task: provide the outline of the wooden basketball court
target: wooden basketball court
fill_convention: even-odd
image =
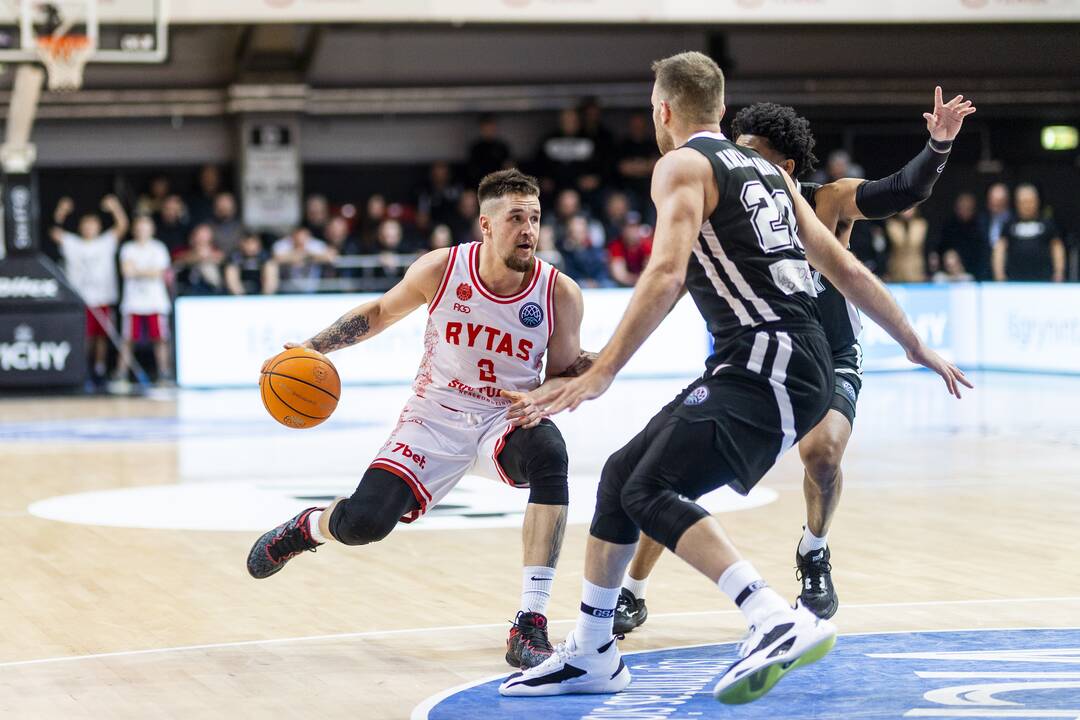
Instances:
[[[299,507],[315,498],[349,491],[396,416],[406,388],[346,388],[338,417],[310,432],[279,429],[263,414],[255,391],[210,394],[184,393],[173,399],[21,399],[0,401],[0,510],[6,531],[1,574],[0,715],[5,718],[263,718],[408,718],[417,704],[449,687],[507,672],[502,647],[519,594],[520,541],[512,511],[483,511],[485,485],[469,486],[478,511],[425,519],[366,549],[324,547],[266,581],[251,580],[243,565],[270,491],[280,491]],[[1080,626],[1080,564],[1076,561],[1080,487],[1076,472],[1080,443],[1080,378],[986,374],[961,403],[949,400],[935,377],[916,373],[869,375],[845,470],[849,480],[831,543],[841,609],[836,620],[842,632]],[[738,640],[744,630],[741,617],[718,591],[673,557],[666,557],[649,585],[649,622],[622,643],[626,651]],[[802,520],[801,469],[793,452],[765,479],[762,504],[721,516],[733,539],[775,587],[794,597],[793,555]],[[569,442],[573,482],[594,482],[601,464],[681,383],[675,381],[619,382],[605,398],[559,421]],[[570,629],[577,607],[587,525],[570,525],[550,612],[554,641]],[[490,488],[509,503],[524,502],[508,488]]]

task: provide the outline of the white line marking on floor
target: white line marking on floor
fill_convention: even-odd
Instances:
[[[254,640],[112,652],[72,656],[65,656],[6,662],[0,663],[0,668],[123,657],[251,646],[368,638],[423,633],[437,633],[507,627],[507,622],[448,626],[411,628]],[[860,609],[938,606],[972,604],[1003,604],[1061,602],[1080,602],[1080,595],[1067,597],[1001,598],[978,600],[950,600],[901,603],[882,603],[844,604],[845,609]],[[738,609],[667,613],[650,613],[651,618],[669,618],[714,615],[739,614]],[[549,624],[570,624],[576,620],[554,620]],[[894,632],[915,632],[906,630]],[[879,631],[871,634],[884,634]]]

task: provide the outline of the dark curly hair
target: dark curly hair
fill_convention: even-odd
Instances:
[[[816,143],[810,128],[808,120],[798,115],[792,107],[762,102],[744,108],[737,113],[732,125],[732,136],[736,139],[743,134],[757,135],[767,140],[775,150],[786,158],[795,161],[794,175],[796,179],[813,170],[817,160],[812,151]]]

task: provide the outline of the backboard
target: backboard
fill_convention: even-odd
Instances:
[[[167,54],[167,0],[0,0],[0,62],[38,62],[38,38],[52,34],[86,36],[93,50],[88,61],[110,63],[148,63],[165,61]]]

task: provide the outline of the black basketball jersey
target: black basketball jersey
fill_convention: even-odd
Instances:
[[[702,226],[689,263],[686,286],[714,338],[714,349],[719,349],[743,333],[767,324],[801,330],[819,325],[819,317],[814,298],[814,284],[798,233],[793,204],[781,171],[752,150],[734,144],[720,134],[698,132],[685,145],[703,154],[711,162],[719,193],[716,209]],[[706,364],[710,372],[717,363],[715,352]]]
[[[861,330],[861,320],[857,308],[848,301],[823,274],[814,269],[813,276],[817,293],[817,302],[822,324],[834,358],[852,353]],[[799,183],[800,193],[812,207],[816,209],[815,196],[821,185],[816,183]]]

